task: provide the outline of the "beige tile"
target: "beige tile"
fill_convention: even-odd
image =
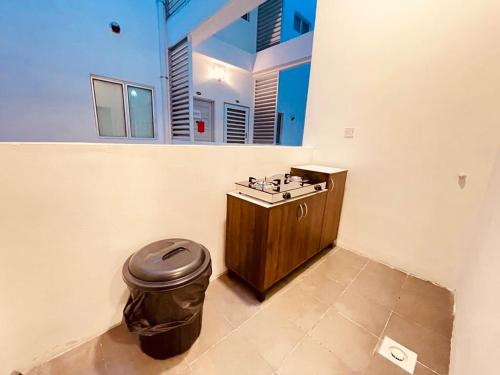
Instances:
[[[332,308],[326,315],[315,327],[311,333],[312,338],[323,345],[330,350],[344,363],[353,370],[359,372],[363,372],[367,367],[369,363],[374,349],[378,341],[376,337],[340,315],[340,314]]]
[[[46,363],[27,372],[27,375],[41,375],[64,374],[71,370],[71,374],[80,375],[107,375],[103,354],[98,339],[94,339],[75,348],[51,360]]]
[[[273,368],[277,370],[286,356],[290,353],[304,335],[303,331],[293,323],[273,313],[265,308],[250,319],[241,326],[240,331],[243,336],[252,342],[261,355]]]
[[[325,348],[308,337],[306,337],[285,361],[279,371],[279,375],[304,375],[308,374],[321,375],[355,375],[355,373],[351,370],[334,355]]]
[[[335,305],[335,308],[343,315],[356,322],[375,335],[380,336],[386,324],[390,314],[390,310],[382,305],[357,293],[352,290],[347,290],[347,292],[339,299]]]
[[[305,293],[329,305],[335,302],[345,288],[343,285],[329,278],[323,269],[315,269],[314,271],[304,276],[299,282],[298,287]]]
[[[376,262],[370,261],[350,287],[353,291],[371,299],[380,304],[392,309],[395,305],[397,301],[402,285],[406,278],[406,274]]]
[[[108,374],[132,375],[145,374],[159,374],[168,371],[169,374],[176,375],[182,374],[187,368],[185,361],[186,353],[164,360],[155,360],[142,352],[138,342],[137,335],[129,333],[124,325],[121,325],[100,336],[99,341],[102,347],[106,367]]]
[[[264,308],[270,311],[281,319],[285,319],[295,324],[305,332],[309,331],[328,309],[328,305],[305,293],[298,286],[294,286],[276,297]]]
[[[234,331],[228,336],[196,360],[191,366],[193,374],[214,375],[269,375],[273,374],[273,369],[260,355],[250,342],[243,337],[238,331]]]
[[[229,322],[235,328],[239,326],[251,316],[255,314],[261,307],[255,296],[251,290],[238,281],[232,280],[225,274],[219,278],[211,282],[207,291],[207,300],[214,302],[217,309]]]
[[[447,290],[414,277],[409,277],[403,286],[401,291],[400,298],[396,306],[395,311],[409,319],[419,324],[443,335],[448,338],[451,338],[453,323],[453,295]]]
[[[405,371],[377,353],[375,353],[365,374],[368,375],[408,375],[408,372]],[[417,362],[413,375],[437,375],[435,373],[425,367],[421,364]]]
[[[450,340],[441,335],[407,320],[397,314],[393,313],[383,335],[388,336],[408,348],[417,353],[418,357],[418,361],[442,375],[448,374],[450,355]]]
[[[343,285],[347,285],[352,281],[367,262],[367,258],[355,254],[349,251],[340,248],[332,254],[327,256],[323,262],[319,265],[317,269],[326,274],[332,279],[337,281]]]
[[[200,335],[186,355],[185,361],[189,363],[193,361],[228,334],[233,330],[232,326],[222,317],[216,308],[214,301],[205,300],[203,311],[203,316],[202,329]]]

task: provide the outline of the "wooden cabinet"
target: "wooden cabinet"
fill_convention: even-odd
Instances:
[[[325,214],[323,224],[320,246],[322,249],[326,247],[334,244],[337,238],[343,200],[345,186],[347,175],[347,170],[339,170],[332,168],[314,168],[310,169],[297,167],[291,170],[292,175],[296,175],[304,177],[308,179],[312,182],[322,182],[326,181],[328,193],[326,201]]]
[[[265,207],[235,196],[227,195],[227,214],[226,247],[225,258],[228,269],[244,279],[261,294],[312,256],[321,250],[320,245],[324,212],[327,195],[325,190],[306,197],[275,205],[271,207]]]
[[[304,169],[293,168],[291,174],[305,176],[313,182],[327,182],[327,189],[304,197],[272,205],[263,203],[234,194],[228,194],[227,201],[226,244],[225,259],[228,270],[243,279],[255,289],[260,300],[264,299],[267,290],[296,268],[326,247],[333,244],[337,237],[344,188],[347,172],[331,173],[320,173]]]

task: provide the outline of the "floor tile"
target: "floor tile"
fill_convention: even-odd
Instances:
[[[348,289],[346,293],[335,303],[335,308],[343,315],[354,321],[375,335],[380,336],[388,320],[391,310],[380,304],[353,291]]]
[[[356,276],[363,267],[367,263],[368,259],[341,248],[340,248],[332,254],[327,256],[325,259],[316,269],[327,274],[333,279],[344,285],[348,285]]]
[[[255,314],[262,306],[250,289],[246,288],[241,282],[230,279],[227,275],[224,275],[211,282],[207,291],[207,300],[214,302],[217,309],[230,323],[235,329],[239,326],[251,316]]]
[[[293,323],[273,313],[269,309],[264,309],[251,318],[240,327],[240,331],[243,336],[253,343],[255,348],[259,351],[260,355],[275,369],[277,370],[286,356],[291,352],[304,335],[303,331]]]
[[[335,302],[345,288],[343,285],[329,278],[323,269],[315,269],[314,271],[304,276],[299,282],[298,287],[305,293],[316,298],[321,301],[329,305]]]
[[[393,313],[385,330],[383,335],[389,337],[417,353],[418,357],[418,361],[442,375],[448,374],[450,355],[450,340],[441,335],[407,320],[397,314]]]
[[[250,342],[243,337],[238,331],[234,331],[228,336],[196,360],[191,366],[193,374],[214,375],[271,375],[274,371],[270,365],[264,360]]]
[[[376,352],[373,356],[369,366],[364,375],[410,375],[406,371],[397,366],[388,360],[377,353]],[[413,375],[437,375],[430,370],[426,368],[421,364],[417,362]]]
[[[374,349],[378,340],[375,336],[371,334],[354,323],[343,317],[336,311],[332,308],[326,315],[315,327],[311,333],[311,337],[331,351],[344,363],[353,370],[359,372],[363,372],[367,367],[369,363]]]
[[[328,304],[324,303],[302,291],[300,287],[294,286],[283,293],[275,297],[265,308],[282,319],[285,319],[295,324],[305,332],[309,331],[318,321],[327,310],[328,308]]]
[[[205,300],[203,311],[203,316],[202,329],[200,335],[189,351],[186,355],[185,362],[191,362],[197,358],[211,347],[214,345],[233,330],[232,326],[222,317],[216,308],[214,301]]]
[[[433,284],[410,276],[403,286],[401,291],[400,298],[395,308],[395,311],[420,325],[440,333],[446,337],[451,338],[453,323],[453,297],[450,291]]]
[[[27,372],[26,375],[42,375],[63,374],[68,372],[68,369],[71,369],[71,374],[78,375],[107,375],[104,359],[99,341],[98,339],[94,339],[75,348]]]
[[[398,299],[402,285],[406,278],[406,274],[397,270],[393,269],[382,264],[370,261],[352,284],[350,289],[371,299],[380,304],[392,309],[395,305]]]
[[[355,373],[351,370],[334,355],[325,348],[308,337],[306,337],[285,361],[279,371],[279,375],[303,375],[307,374],[322,375],[355,375]]]

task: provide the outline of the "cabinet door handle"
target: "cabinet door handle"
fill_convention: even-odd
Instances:
[[[300,209],[300,216],[298,217],[298,221],[299,221],[303,218],[304,214],[304,209],[302,205],[302,203],[299,205]]]
[[[305,209],[305,213],[304,217],[306,217],[308,214],[308,206],[306,202],[304,202]]]
[[[331,185],[330,191],[334,191],[333,190],[335,186],[335,183],[332,177],[330,177],[330,181]]]

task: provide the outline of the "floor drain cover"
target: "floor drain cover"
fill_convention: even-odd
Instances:
[[[413,374],[416,365],[417,359],[417,354],[409,349],[398,343],[390,338],[385,336],[378,350],[378,353],[387,359],[407,372]]]

